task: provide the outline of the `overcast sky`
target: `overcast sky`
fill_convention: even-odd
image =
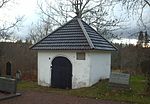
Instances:
[[[37,6],[37,0],[16,0],[12,3],[8,3],[6,8],[0,9],[1,14],[0,16],[0,20],[6,20],[12,22],[10,21],[14,21],[15,18],[19,16],[24,16],[24,18],[22,26],[20,29],[21,31],[18,33],[16,34],[20,37],[24,37],[27,36],[28,30],[31,26],[32,21],[33,22],[36,22],[39,18],[39,14],[38,16],[39,11],[37,10],[39,10]],[[126,19],[127,21],[123,24],[126,24],[129,28],[126,30],[121,30],[118,32],[123,31],[130,32],[135,31],[135,32],[139,30],[141,30],[144,28],[142,27],[137,26],[137,21],[136,23],[137,18],[129,18],[131,19]],[[122,16],[126,16],[128,15],[124,12],[122,12],[122,9],[118,6],[115,12],[114,11],[114,15],[119,17]],[[148,9],[144,11],[144,19],[150,25],[150,9]],[[56,0],[48,0],[51,1],[51,2]],[[39,0],[41,1],[43,0]]]
[[[20,30],[20,32],[16,34],[20,37],[23,37],[27,35],[29,26],[31,26],[32,21],[33,22],[36,22],[38,19],[39,18],[38,13],[39,13],[37,5],[37,0],[15,0],[12,2],[6,3],[8,4],[4,7],[0,9],[0,14],[1,12],[0,19],[0,20],[4,22],[6,21],[12,23],[13,23],[14,20],[15,22],[15,18],[24,16],[24,17]]]
[[[37,1],[35,0],[15,0],[12,2],[8,2],[5,7],[4,7],[0,9],[1,14],[1,18],[3,15],[3,19],[8,19],[6,20],[10,19],[11,22],[15,17],[21,16],[25,16],[26,19],[29,20],[33,17],[35,17],[36,12],[37,8]]]

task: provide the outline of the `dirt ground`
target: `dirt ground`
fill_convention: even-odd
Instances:
[[[109,101],[96,99],[82,98],[77,97],[73,96],[62,95],[51,93],[41,92],[29,91],[25,91],[27,92],[22,92],[22,95],[21,96],[10,99],[0,101],[0,104],[128,104],[126,103],[121,102]]]
[[[0,91],[0,98],[7,96],[11,95],[10,94],[6,93],[4,93]]]

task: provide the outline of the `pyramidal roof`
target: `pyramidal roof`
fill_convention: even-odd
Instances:
[[[32,46],[31,45],[31,49],[38,50],[103,50],[112,51],[117,49],[109,42],[104,38],[97,32],[95,30],[82,20],[80,18],[74,17],[74,18],[65,24],[54,31],[38,42]]]

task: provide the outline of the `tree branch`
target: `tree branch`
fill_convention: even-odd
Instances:
[[[149,7],[150,7],[150,2],[149,2],[146,0],[144,0]]]
[[[6,3],[10,1],[11,0],[2,0],[0,3],[0,8],[2,8]]]
[[[53,17],[53,14],[52,16],[48,14],[48,13],[43,10],[42,5],[43,4],[39,5],[38,3],[38,5],[42,13],[53,20],[61,26],[63,25]],[[57,13],[58,11],[56,9],[50,8],[56,11]]]
[[[5,31],[17,26],[18,23],[22,21],[23,17],[19,18],[17,18],[15,22],[16,23],[11,24],[9,27],[5,27],[1,29],[0,30],[1,31]]]

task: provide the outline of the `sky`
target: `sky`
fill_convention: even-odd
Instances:
[[[39,13],[37,5],[37,0],[14,0],[14,1],[6,5],[6,7],[0,9],[0,14],[1,12],[0,19],[2,21],[6,21],[4,20],[8,21],[9,19],[10,23],[15,20],[16,17],[19,17],[24,16],[23,20],[20,30],[20,32],[17,32],[16,35],[18,37],[26,37],[28,35],[28,31],[31,26],[32,28],[32,25],[31,24],[36,22],[37,20],[38,22],[39,17],[40,17],[38,13]],[[142,27],[137,27],[137,18],[133,18],[127,19],[127,16],[126,18],[125,17],[126,16],[128,15],[124,12],[122,12],[122,9],[118,6],[115,7],[117,8],[115,12],[113,12],[113,16],[114,15],[119,18],[121,15],[126,21],[127,22],[123,23],[124,26],[125,24],[128,28],[117,31],[115,32],[117,33],[124,32],[126,34],[131,33],[135,33],[132,31],[136,31],[135,32],[142,29]],[[150,11],[146,10],[144,12],[144,20],[148,20],[146,18],[148,17],[149,19],[150,15]],[[51,2],[56,1],[54,0],[48,0]],[[40,0],[41,3],[42,0]],[[150,21],[147,22],[150,23]]]
[[[22,17],[23,15],[23,20],[20,26],[21,26],[20,30],[19,30],[20,32],[16,34],[17,36],[22,37],[26,36],[27,34],[28,28],[31,26],[32,22],[36,22],[39,19],[38,14],[37,0],[15,0],[12,2],[6,3],[8,4],[4,7],[0,9],[1,16],[0,17],[1,21],[5,21],[3,22],[7,21],[9,23],[13,23],[17,17]]]
[[[36,0],[14,0],[13,2],[9,2],[5,5],[6,6],[0,9],[1,14],[2,14],[4,15],[0,15],[4,17],[3,19],[7,19],[6,20],[10,19],[11,22],[15,17],[21,16],[25,16],[26,20],[28,17],[28,19],[33,17],[35,14],[37,5],[36,7]]]

